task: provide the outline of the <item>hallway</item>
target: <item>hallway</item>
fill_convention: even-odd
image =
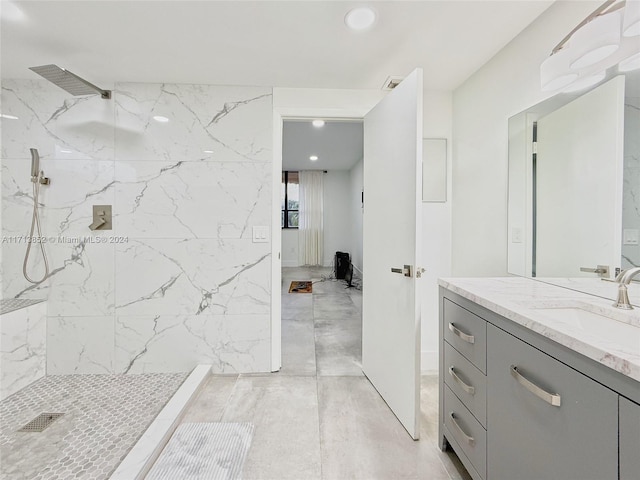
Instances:
[[[344,281],[321,280],[331,275],[329,268],[284,268],[282,275],[282,353],[283,364],[280,373],[269,374],[212,376],[185,416],[182,422],[252,422],[255,426],[255,433],[243,474],[244,479],[294,480],[321,479],[333,480],[352,479],[419,479],[432,480],[469,479],[454,454],[440,452],[437,446],[437,429],[438,401],[437,376],[425,376],[422,380],[422,439],[418,443],[412,440],[362,373],[361,368],[361,318],[362,292],[353,288],[346,289]],[[314,280],[313,294],[287,293],[292,280]]]

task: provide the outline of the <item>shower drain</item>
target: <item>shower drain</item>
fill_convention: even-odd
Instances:
[[[61,413],[42,413],[18,430],[18,432],[41,432],[48,427],[59,418],[65,414]]]

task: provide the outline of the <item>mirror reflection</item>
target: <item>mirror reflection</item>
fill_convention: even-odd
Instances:
[[[594,282],[579,280],[597,278],[614,279],[617,271],[640,265],[640,102],[640,71],[635,71],[610,78],[589,91],[572,94],[559,94],[510,118],[509,127],[508,271],[512,274],[542,279],[583,291],[589,290]],[[613,293],[615,286],[607,285]]]

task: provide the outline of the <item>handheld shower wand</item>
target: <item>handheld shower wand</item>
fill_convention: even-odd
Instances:
[[[42,238],[41,228],[38,207],[39,188],[41,184],[45,185],[49,185],[49,179],[44,177],[44,173],[39,171],[39,154],[36,148],[30,149],[31,155],[31,177],[33,197],[33,207],[31,227],[23,264],[23,274],[27,281],[36,284],[43,282],[50,274],[47,256]],[[27,272],[27,266],[32,244],[35,240],[39,244],[44,262],[45,272],[42,278],[38,280],[34,280],[30,278]],[[38,235],[37,239],[33,237],[36,226]]]
[[[35,183],[38,181],[39,173],[39,162],[40,160],[38,150],[34,148],[30,148],[31,156],[31,182]]]

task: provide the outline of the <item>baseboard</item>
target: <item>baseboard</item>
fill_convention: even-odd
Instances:
[[[421,375],[437,375],[439,372],[439,356],[437,351],[430,351],[423,350],[421,353]]]

